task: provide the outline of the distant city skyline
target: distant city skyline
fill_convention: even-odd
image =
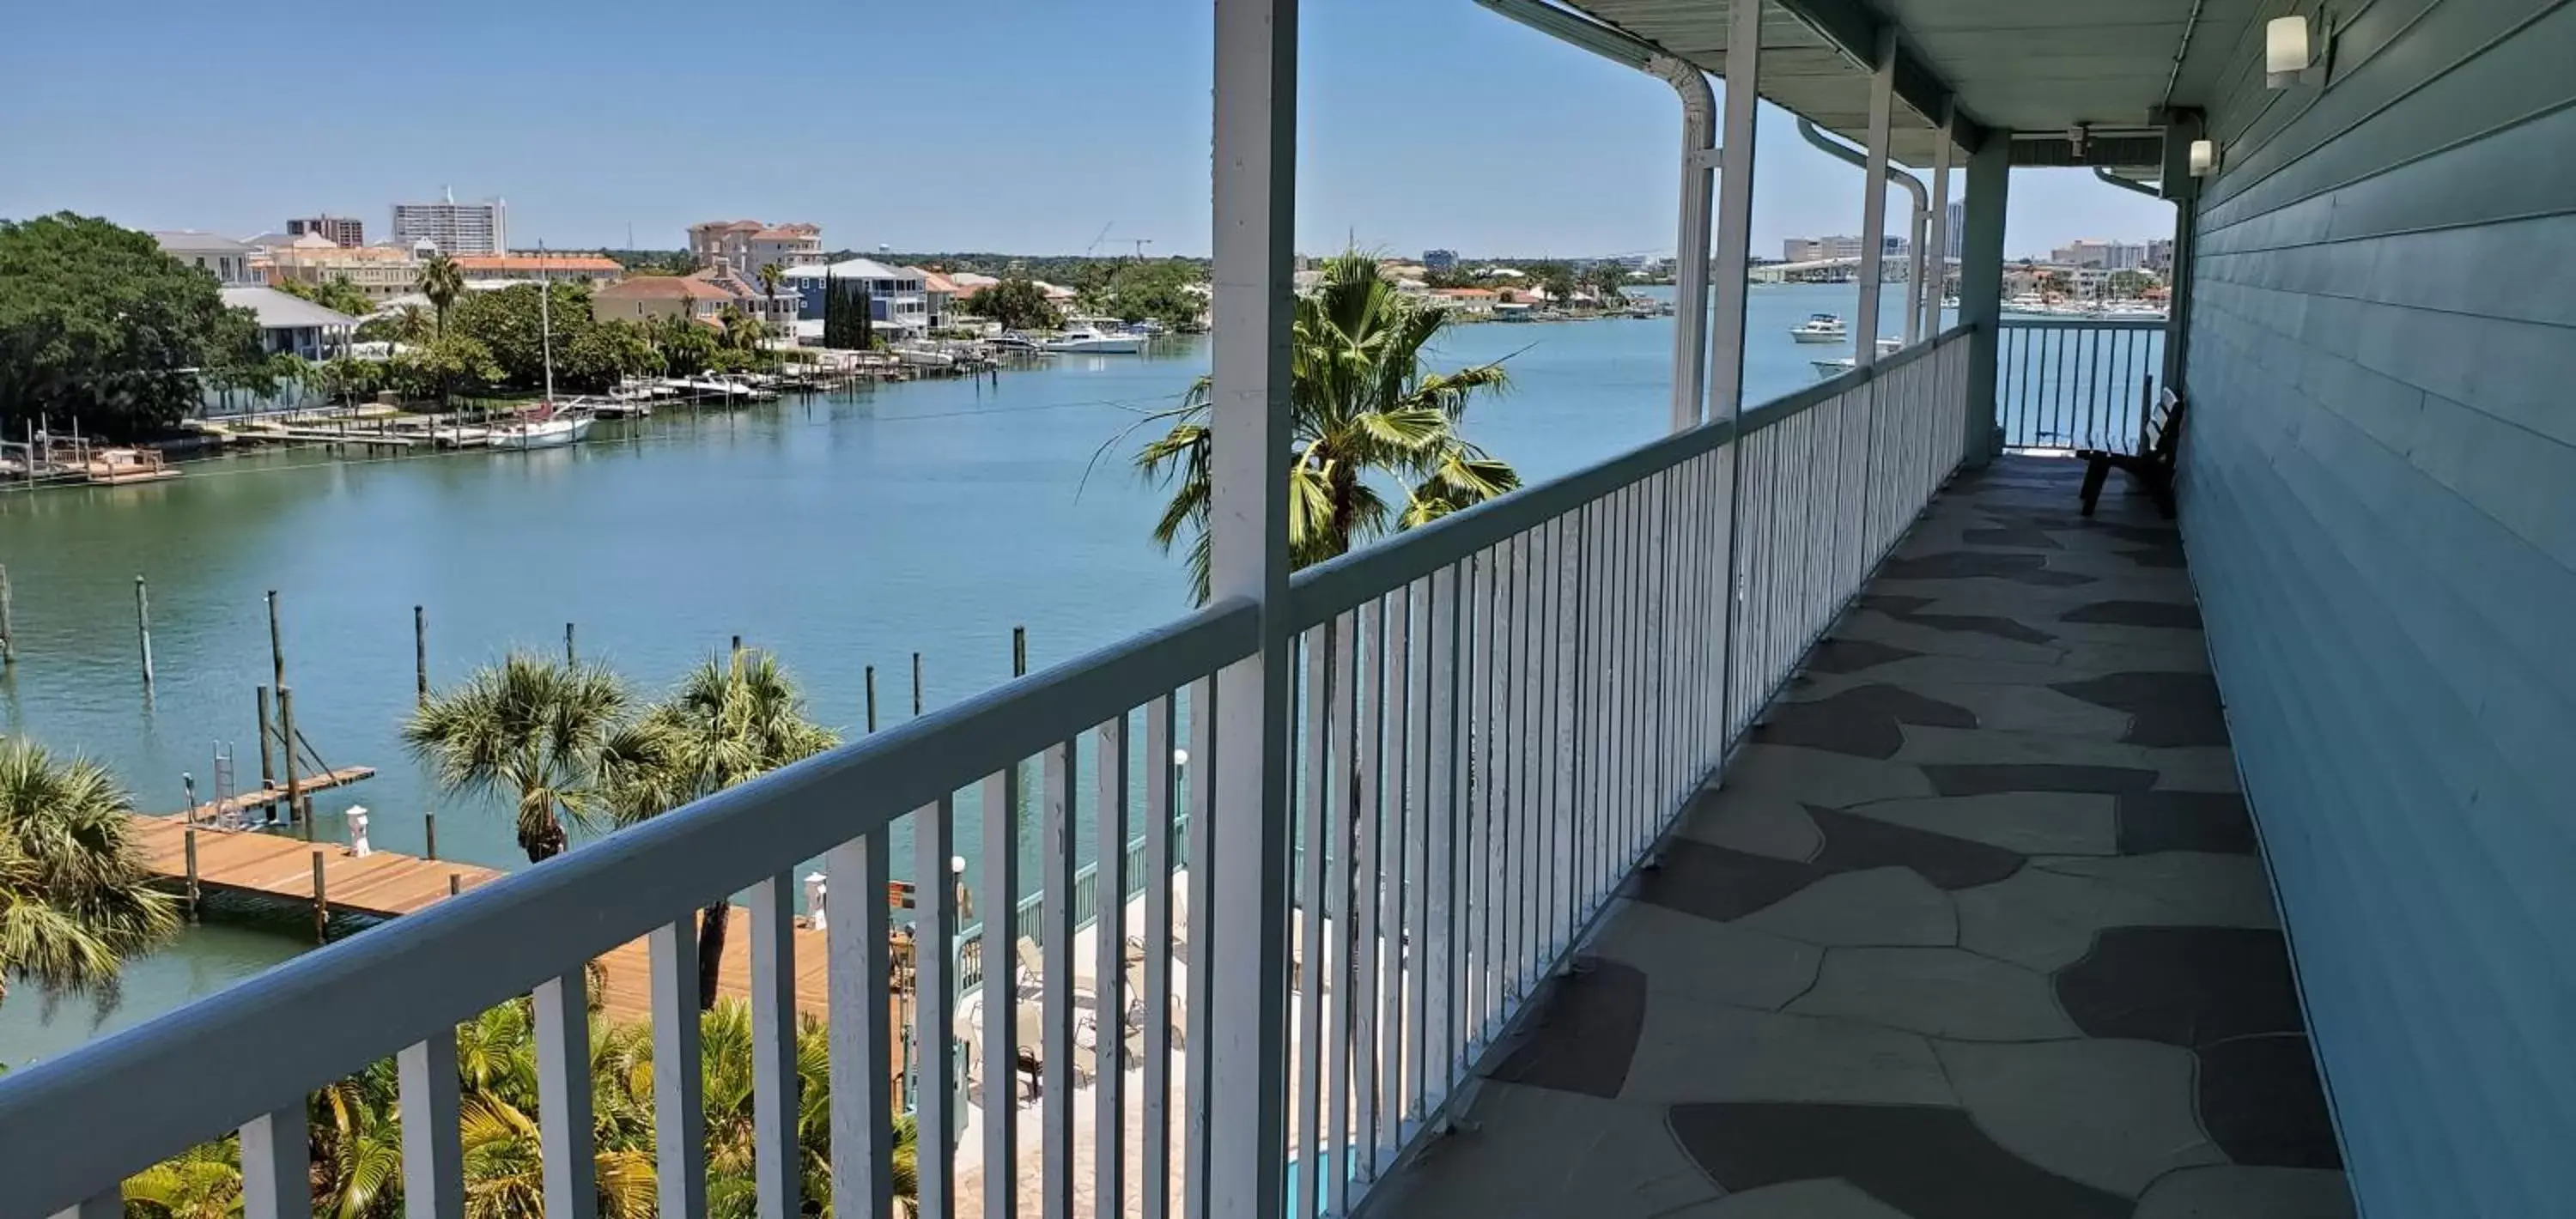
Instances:
[[[801,83],[762,100],[759,124],[694,90],[669,88],[674,33],[703,20],[704,10],[666,0],[541,6],[453,0],[451,18],[420,27],[396,10],[352,9],[301,30],[294,72],[246,71],[200,54],[267,16],[290,23],[301,10],[276,0],[204,8],[168,0],[121,7],[41,6],[13,19],[10,73],[0,73],[0,108],[47,118],[0,128],[0,218],[72,210],[142,229],[190,228],[246,236],[319,214],[377,218],[452,184],[460,201],[507,197],[510,246],[681,248],[690,223],[762,215],[819,224],[828,248],[1093,253],[1206,254],[1211,16],[1204,2],[1104,0],[1078,7],[1006,0],[972,11],[790,1],[762,22],[795,31],[799,56],[867,48],[893,71],[894,92],[852,109]],[[1678,113],[1667,85],[1552,41],[1464,0],[1380,6],[1361,0],[1308,0],[1303,16],[1298,248],[1317,254],[1356,244],[1409,259],[1435,247],[1474,257],[1670,255],[1675,247]],[[1787,237],[1859,232],[1860,173],[1803,144],[1788,117],[1763,108],[1752,248],[1773,253]],[[2006,253],[2038,257],[2077,238],[2170,236],[2171,206],[2097,183],[2084,170],[2015,173]],[[382,47],[434,69],[393,83],[382,75]],[[126,82],[72,107],[54,104],[85,78]],[[300,115],[294,141],[258,139],[286,111]],[[1890,231],[1905,225],[1905,196],[1891,191]]]

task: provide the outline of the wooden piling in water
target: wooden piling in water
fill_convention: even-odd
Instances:
[[[186,914],[190,922],[197,920],[200,895],[197,830],[193,827],[186,829],[184,837]]]
[[[15,654],[14,633],[14,615],[11,588],[5,564],[0,564],[0,665],[14,665]],[[32,454],[29,459],[32,466]]]
[[[276,590],[268,590],[265,595],[272,649],[273,685],[283,694],[286,685],[277,595]]]
[[[874,665],[865,666],[864,677],[866,725],[866,730],[872,734],[877,728],[877,702],[876,675]]]
[[[1013,677],[1025,677],[1027,670],[1026,628],[1023,624],[1013,627],[1012,637]]]
[[[144,686],[148,692],[154,684],[154,670],[147,584],[144,575],[138,574],[135,578],[135,593],[140,659]]]
[[[322,849],[316,848],[311,853],[314,923],[317,944],[327,943],[327,896],[325,888],[325,857]]]
[[[290,820],[301,818],[305,824],[305,837],[308,842],[314,838],[309,810],[302,797],[296,755],[294,723],[290,688],[280,685],[276,692],[281,743],[283,755],[286,801]]]
[[[457,873],[451,872],[448,876],[448,895],[457,896],[461,891],[461,876]]]
[[[425,848],[425,858],[434,861],[438,859],[434,811],[424,813]]]
[[[911,675],[912,715],[917,718],[923,713],[923,677],[922,654],[916,651],[911,653]]]
[[[276,788],[276,773],[272,746],[274,726],[271,709],[271,688],[263,684],[257,688],[257,705],[262,791],[273,792]],[[275,799],[268,802],[268,820],[275,820]]]
[[[416,705],[425,705],[428,692],[426,668],[425,615],[424,607],[416,604],[414,608],[415,636]]]
[[[567,622],[564,629],[565,661],[567,667],[573,667],[577,662],[575,643],[575,623]]]

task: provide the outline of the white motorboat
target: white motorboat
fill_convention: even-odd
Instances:
[[[1820,377],[1830,377],[1851,371],[1857,366],[1855,358],[1849,357],[1811,361],[1811,366]],[[1902,348],[1902,340],[1894,337],[1883,336],[1877,342],[1878,353],[1882,358]]]
[[[1039,350],[1063,354],[1140,354],[1147,343],[1147,336],[1136,334],[1121,334],[1106,332],[1091,326],[1075,326],[1038,343]]]
[[[1848,339],[1848,330],[1840,316],[1828,313],[1817,313],[1788,331],[1795,342],[1807,344],[1841,343]]]
[[[549,403],[533,416],[488,428],[488,446],[496,449],[527,450],[571,445],[586,437],[596,420],[596,414],[587,407]]]

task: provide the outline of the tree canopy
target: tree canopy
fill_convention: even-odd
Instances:
[[[1194,325],[1204,308],[1205,298],[1190,289],[1205,281],[1197,266],[1179,259],[1160,259],[1123,263],[1108,279],[1108,311],[1125,321],[1155,320],[1175,330]]]
[[[40,413],[60,428],[75,419],[88,434],[123,440],[162,430],[192,411],[202,399],[201,374],[219,387],[267,392],[275,383],[251,312],[224,306],[215,278],[166,255],[152,237],[102,220],[68,213],[0,224],[0,430],[14,437]]]
[[[292,279],[279,280],[273,286],[279,291],[354,317],[362,318],[375,311],[375,304],[345,276],[334,276],[318,284]]]
[[[1023,277],[1004,279],[961,301],[960,307],[971,313],[994,320],[1008,330],[1045,330],[1061,326],[1061,315],[1034,281]]]

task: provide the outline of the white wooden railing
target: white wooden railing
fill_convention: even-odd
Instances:
[[[695,909],[749,889],[761,1214],[795,1215],[792,875],[818,854],[845,893],[883,894],[898,830],[913,842],[912,876],[945,878],[959,816],[978,819],[986,892],[1039,897],[993,903],[974,989],[961,993],[949,952],[917,955],[918,1215],[956,1215],[1071,1214],[1078,1185],[1106,1214],[1204,1215],[1210,1174],[1208,1033],[1210,884],[1213,837],[1261,811],[1210,808],[1212,765],[1176,766],[1175,748],[1212,760],[1212,675],[1258,648],[1259,610],[1236,601],[873,736],[308,955],[174,1013],[0,1079],[0,1212],[115,1216],[120,1179],[185,1147],[238,1129],[249,1219],[308,1214],[305,1094],[389,1055],[398,1062],[408,1212],[443,1219],[463,1213],[454,1026],[489,1006],[534,995],[548,1215],[592,1214],[585,962],[640,935],[650,937],[655,1062],[696,1062]],[[1440,1119],[1493,1045],[1958,462],[1968,436],[1965,328],[1755,410],[1666,439],[1297,575],[1286,601],[1296,686],[1281,733],[1290,763],[1289,1003],[1283,1156],[1298,1213],[1345,1214]],[[863,900],[829,920],[832,1180],[837,1215],[891,1214],[890,912]],[[653,1073],[660,1214],[703,1214],[706,1178],[699,1071]],[[921,884],[916,944],[948,944],[958,932],[953,885]],[[1037,783],[1039,877],[1023,885],[1016,816],[1027,775]],[[1022,1122],[1036,1123],[1039,1197],[1018,1198]],[[1092,894],[1141,893],[1141,905],[1077,898],[1084,858]],[[1020,1096],[1022,1050],[1041,1064],[1038,1098]],[[1015,960],[1023,935],[1038,944],[1034,969]]]

